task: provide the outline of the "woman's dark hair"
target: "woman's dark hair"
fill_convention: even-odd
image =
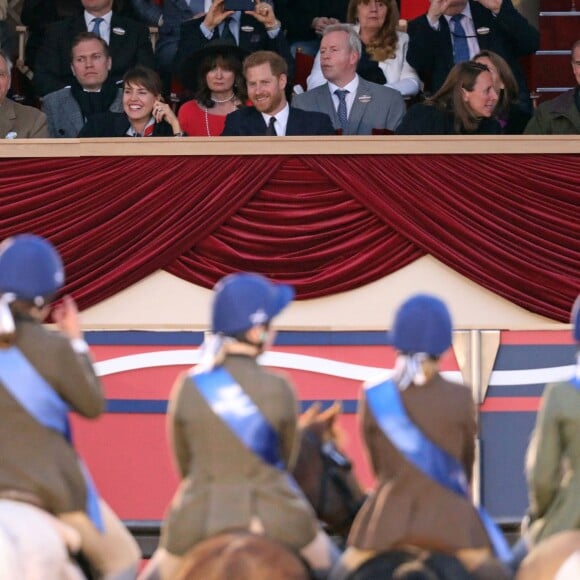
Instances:
[[[142,66],[138,66],[127,71],[123,77],[123,89],[127,84],[136,85],[144,87],[148,91],[157,96],[162,95],[162,83],[158,74],[151,69]]]
[[[452,68],[443,84],[437,92],[426,100],[426,104],[434,106],[440,110],[452,113],[454,117],[454,129],[456,133],[472,133],[476,131],[479,125],[480,121],[466,104],[463,97],[463,90],[470,92],[474,89],[477,79],[482,72],[489,72],[488,67],[480,63],[467,61],[457,64]]]
[[[247,99],[247,95],[245,81],[242,70],[242,62],[233,54],[225,52],[223,53],[215,53],[207,56],[202,62],[199,68],[197,83],[198,89],[194,95],[195,100],[203,106],[209,109],[215,106],[215,104],[211,97],[211,92],[207,84],[207,74],[218,66],[234,73],[234,83],[232,89],[235,96],[243,105]]]
[[[492,51],[486,50],[482,50],[471,59],[475,62],[480,58],[488,58],[496,68],[499,76],[504,86],[502,90],[498,93],[499,100],[496,106],[496,112],[499,116],[503,116],[507,115],[511,105],[519,102],[519,90],[517,82],[509,65],[500,55]]]
[[[397,28],[399,20],[399,10],[396,0],[378,0],[387,7],[387,14],[383,25],[378,32],[375,39],[371,42],[365,45],[366,52],[372,60],[380,62],[395,57],[398,44]],[[360,4],[368,4],[370,0],[350,0],[347,10],[347,22],[353,24],[358,23],[357,13],[357,9]]]

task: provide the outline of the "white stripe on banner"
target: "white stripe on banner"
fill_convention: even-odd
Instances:
[[[301,370],[360,381],[373,380],[380,376],[387,378],[393,369],[352,364],[313,356],[280,352],[267,352],[259,358],[262,365],[274,367]],[[169,350],[136,354],[101,361],[95,364],[98,376],[106,376],[137,369],[168,366],[192,366],[200,361],[200,349],[187,349],[183,350]],[[569,379],[574,374],[575,365],[537,369],[492,371],[490,386],[520,386],[534,384],[542,384]],[[447,379],[462,382],[460,371],[447,371],[442,373]]]

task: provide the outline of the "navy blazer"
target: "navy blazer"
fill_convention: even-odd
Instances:
[[[290,111],[286,131],[286,136],[314,135],[335,135],[335,131],[328,116],[322,113],[305,111],[290,106]],[[233,112],[227,115],[224,129],[221,136],[264,136],[267,128],[262,114],[253,107],[244,107]]]
[[[475,0],[469,0],[475,31],[480,30],[477,39],[481,50],[489,50],[495,52],[504,58],[511,68],[518,83],[521,103],[529,103],[529,92],[523,70],[518,59],[523,56],[535,53],[539,48],[539,33],[514,7],[511,0],[503,0],[500,11],[496,17],[491,11]],[[454,64],[451,35],[447,20],[443,15],[439,19],[439,30],[435,31],[430,25],[425,14],[409,22],[408,31],[410,39],[407,55],[407,61],[418,73],[425,86],[427,92],[434,93],[440,88]],[[487,28],[489,32],[483,33]]]
[[[240,18],[239,47],[249,53],[261,50],[269,50],[280,54],[288,64],[288,76],[290,80],[293,76],[294,62],[284,33],[282,29],[274,39],[270,38],[264,25],[248,14],[242,13]],[[173,68],[174,72],[179,72],[183,61],[197,51],[203,49],[209,42],[219,39],[219,29],[214,29],[212,38],[208,40],[201,31],[201,27],[204,17],[194,19],[186,21],[181,24],[181,28],[178,46]]]
[[[71,84],[73,78],[70,63],[71,43],[78,33],[87,31],[84,15],[77,18],[68,19],[51,24],[47,30],[42,49],[38,53],[34,72],[33,83],[37,94],[43,96]],[[137,65],[142,65],[155,69],[155,62],[148,27],[143,23],[113,13],[111,21],[111,28],[109,48],[112,61],[112,69],[108,75],[116,81],[121,80],[127,70]]]

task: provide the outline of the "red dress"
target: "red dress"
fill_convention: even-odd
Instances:
[[[182,130],[189,136],[218,136],[222,133],[225,123],[225,116],[212,114],[210,109],[206,109],[200,106],[197,101],[192,100],[183,104],[180,108],[178,114],[178,119]]]

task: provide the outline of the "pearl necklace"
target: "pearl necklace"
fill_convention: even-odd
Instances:
[[[234,99],[235,95],[233,92],[228,98],[220,100],[221,99],[215,99],[214,97],[210,97],[213,102],[217,104],[221,104],[226,103],[231,100]]]
[[[212,135],[210,131],[209,123],[209,119],[208,108],[204,106],[203,109],[204,113],[205,125],[207,136],[211,137]],[[223,101],[216,101],[216,100],[212,98],[212,100],[216,103],[224,103],[230,101],[235,97],[234,93],[230,98]],[[235,102],[232,102],[232,112],[236,110],[236,107]]]

